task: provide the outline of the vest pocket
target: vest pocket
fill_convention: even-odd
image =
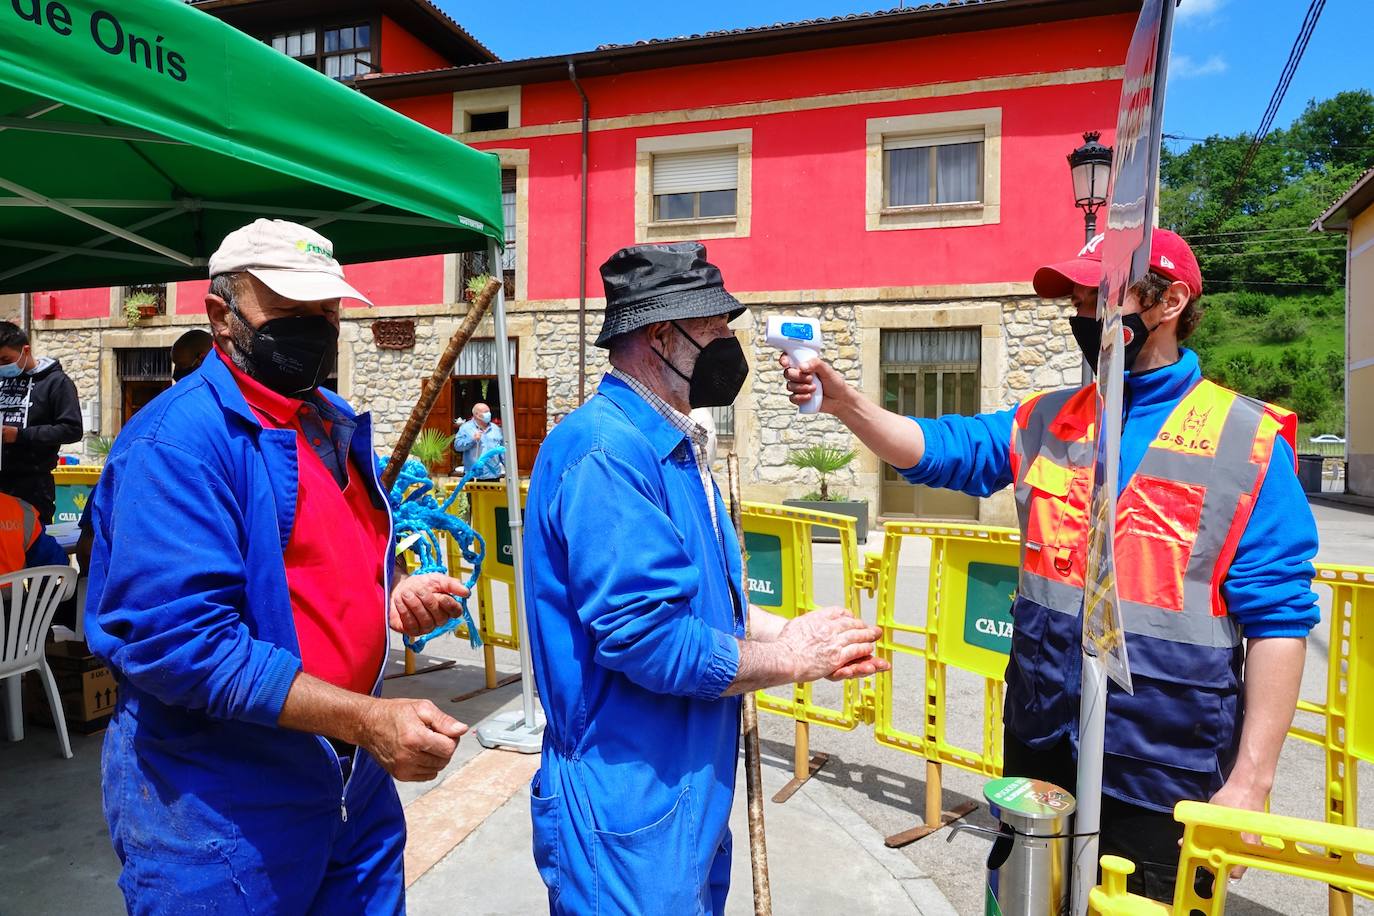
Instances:
[[[1119,595],[1122,599],[1174,611],[1183,611],[1185,575],[1198,532],[1206,490],[1205,486],[1137,475],[1122,494],[1118,504],[1118,525],[1115,549]]]
[[[598,912],[604,914],[649,912],[679,914],[699,914],[707,911],[696,851],[698,834],[691,789],[690,785],[682,790],[671,810],[645,827],[627,833],[593,830]]]
[[[1081,586],[1083,582],[1084,557],[1082,548],[1086,543],[1088,494],[1086,475],[1091,469],[1075,469],[1059,465],[1044,455],[1039,455],[1027,470],[1024,481],[1031,489],[1028,500],[1025,536],[1026,566],[1033,572],[1053,580]]]

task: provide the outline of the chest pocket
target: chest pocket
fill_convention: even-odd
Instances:
[[[1118,571],[1117,583],[1121,599],[1176,611],[1183,611],[1185,575],[1198,534],[1206,486],[1141,475],[1136,475],[1118,500],[1118,519],[1115,552]]]
[[[1087,512],[1090,468],[1063,467],[1041,453],[1026,471],[1024,482],[1029,488],[1025,542],[1027,568],[1041,576],[1073,585],[1082,586],[1087,526]]]

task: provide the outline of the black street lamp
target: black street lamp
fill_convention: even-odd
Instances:
[[[1096,233],[1097,210],[1106,202],[1113,154],[1112,148],[1099,144],[1100,131],[1090,131],[1083,134],[1085,143],[1067,156],[1070,167],[1076,205],[1084,211],[1085,225],[1085,241],[1090,241]]]

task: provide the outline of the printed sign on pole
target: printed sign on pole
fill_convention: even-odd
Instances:
[[[1090,536],[1086,568],[1083,649],[1098,658],[1109,676],[1128,692],[1133,691],[1115,575],[1113,551],[1123,408],[1124,337],[1121,310],[1129,287],[1148,273],[1161,144],[1164,91],[1174,4],[1153,0],[1145,3],[1128,51],[1116,133],[1105,237],[1102,242],[1103,276],[1099,292],[1098,318],[1104,323],[1097,375],[1097,450],[1090,516]]]

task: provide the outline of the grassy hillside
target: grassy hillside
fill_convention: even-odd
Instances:
[[[1284,406],[1298,413],[1300,421],[1300,448],[1309,436],[1327,433],[1344,434],[1344,297],[1343,291],[1304,296],[1278,296],[1245,291],[1206,295],[1204,321],[1187,345],[1198,351],[1204,373],[1218,382],[1246,394]]]

